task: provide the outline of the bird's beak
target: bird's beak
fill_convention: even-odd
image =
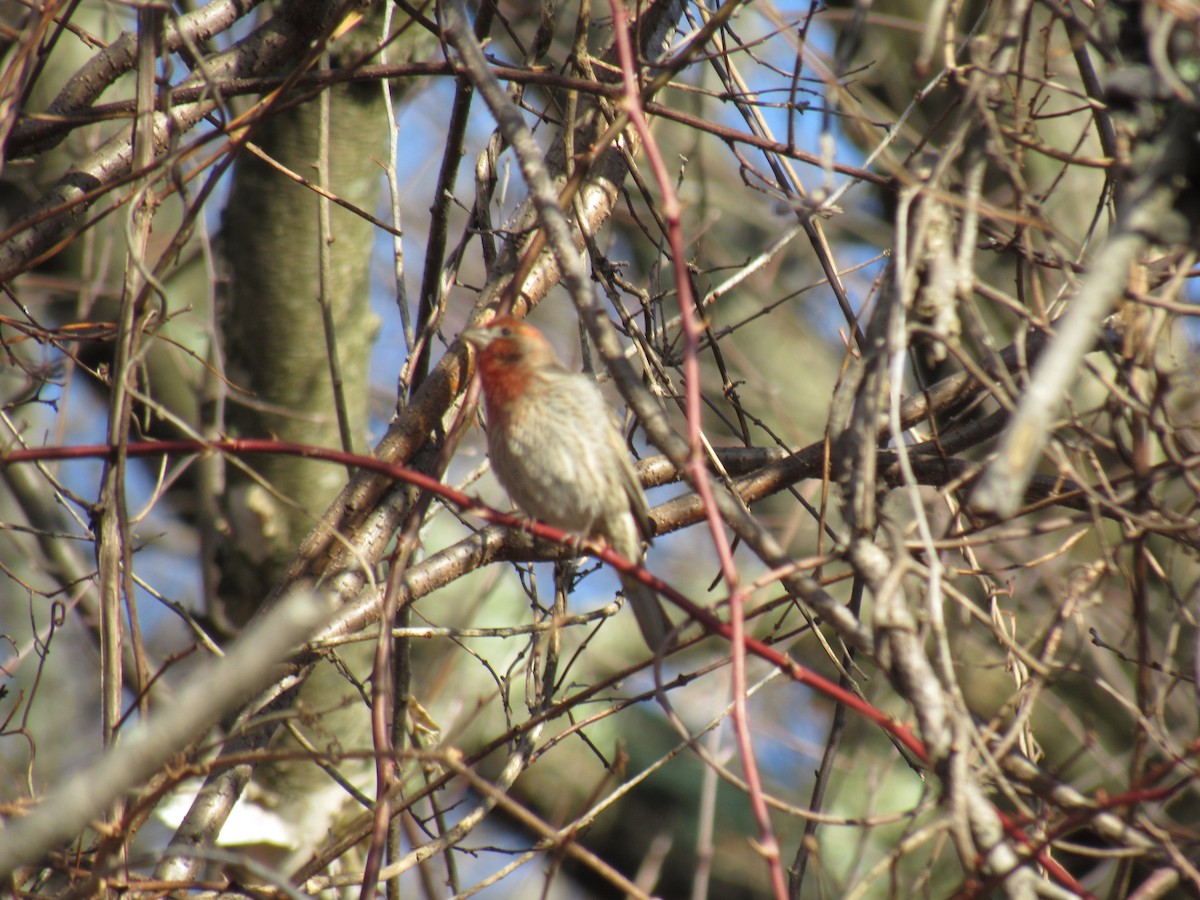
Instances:
[[[490,340],[490,335],[485,328],[473,327],[465,330],[460,333],[460,338],[469,344],[477,348],[482,348],[486,346]]]

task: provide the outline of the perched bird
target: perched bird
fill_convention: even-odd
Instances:
[[[533,326],[510,317],[499,317],[486,326],[466,330],[461,336],[479,350],[477,365],[486,411],[489,453],[494,472],[515,503],[528,515],[571,534],[605,542],[617,553],[633,562],[642,559],[643,540],[652,533],[647,501],[637,479],[614,414],[592,377],[568,371],[544,336]],[[662,650],[671,626],[654,591],[633,578],[621,574],[622,588],[632,607],[648,647]]]

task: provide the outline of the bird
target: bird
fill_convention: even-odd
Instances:
[[[460,335],[477,350],[476,368],[486,411],[488,452],[493,471],[516,505],[527,515],[566,532],[607,544],[612,550],[635,563],[643,559],[643,543],[653,534],[648,504],[613,412],[594,379],[583,373],[569,371],[545,336],[534,325],[503,315],[485,325],[469,328]],[[618,574],[648,648],[659,653],[673,646],[671,626],[655,591],[628,574]]]

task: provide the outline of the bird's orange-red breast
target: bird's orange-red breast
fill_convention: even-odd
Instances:
[[[529,516],[568,532],[608,543],[615,552],[634,562],[642,558],[643,540],[651,535],[648,505],[613,413],[595,381],[587,375],[568,371],[546,339],[533,325],[509,317],[499,317],[487,325],[467,330],[461,336],[478,349],[477,366],[487,416],[489,456],[495,473],[516,504]],[[649,648],[662,649],[671,627],[655,592],[634,578],[622,574],[621,583]]]

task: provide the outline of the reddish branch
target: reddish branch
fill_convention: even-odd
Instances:
[[[378,459],[320,447],[258,439],[233,439],[209,442],[186,440],[130,443],[123,450],[127,458],[217,452],[240,455],[281,454],[321,460],[339,465],[364,469],[427,491],[471,514],[494,524],[525,531],[550,541],[584,550],[621,572],[635,576],[685,612],[707,632],[734,641],[734,626],[719,619],[707,607],[701,606],[647,570],[601,546],[588,542],[580,543],[576,537],[549,526],[496,511],[468,495],[422,473]],[[743,633],[739,642],[744,651],[771,664],[796,683],[805,685],[856,712],[885,730],[924,764],[930,761],[923,743],[905,726],[871,704],[764,643]],[[118,449],[107,444],[13,450],[0,453],[0,466],[39,461],[113,458]],[[1036,859],[1063,885],[1083,896],[1088,896],[1068,872],[1039,848]],[[1033,850],[1035,845],[1010,818],[1000,815],[1008,835]]]

